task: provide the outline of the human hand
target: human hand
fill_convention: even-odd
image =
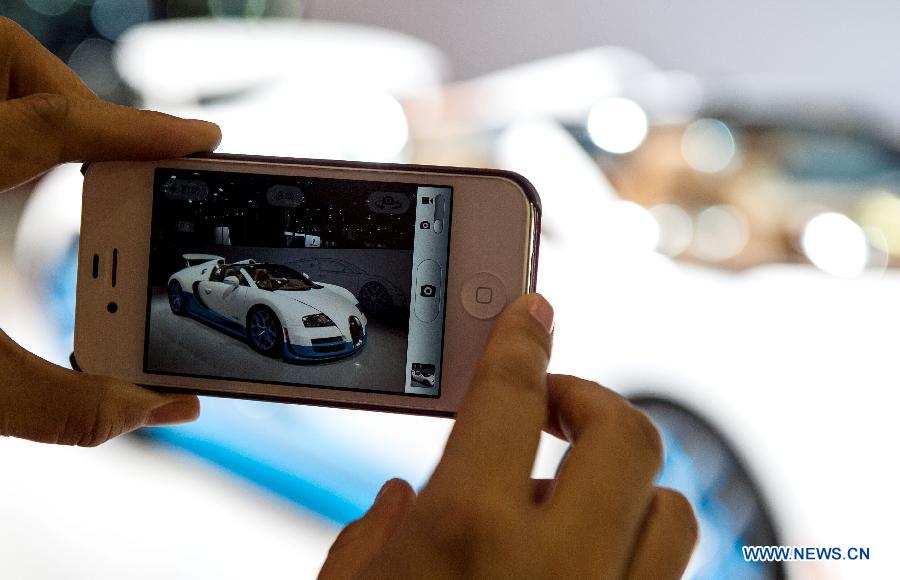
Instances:
[[[603,578],[654,579],[681,578],[699,533],[692,509],[682,494],[653,485],[662,461],[661,437],[646,416],[610,390],[574,377],[546,374],[551,342],[552,309],[541,296],[529,294],[510,305],[497,321],[438,467],[418,498],[408,483],[393,479],[385,485],[366,516],[346,527],[335,542],[320,574],[320,580],[355,578]],[[530,477],[542,427],[573,445],[555,480],[534,481]]]
[[[196,152],[211,151],[219,144],[221,133],[216,125],[202,121],[181,119],[156,112],[138,110],[102,101],[82,82],[76,74],[12,20],[0,17],[0,192],[39,176],[60,163],[75,161],[152,160],[179,157]]]
[[[0,436],[11,436],[44,443],[85,446],[95,446],[115,437],[144,426],[173,424],[195,420],[199,414],[199,401],[196,396],[159,394],[120,380],[77,372],[54,365],[21,348],[0,330]]]
[[[193,152],[214,150],[221,137],[218,126],[200,121],[183,120],[160,113],[136,110],[99,100],[74,73],[13,21],[0,17],[0,192],[19,185],[66,161],[83,161],[159,159],[183,156]],[[50,443],[92,446],[144,425],[169,424],[194,420],[200,411],[197,397],[184,395],[161,395],[121,381],[78,373],[55,366],[25,351],[0,330],[0,434]]]

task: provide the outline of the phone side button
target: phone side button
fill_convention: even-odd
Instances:
[[[501,312],[507,303],[507,295],[505,287],[500,279],[496,276],[487,272],[479,272],[471,277],[463,284],[461,292],[461,300],[464,307],[469,314],[478,319],[488,319],[492,318]]]

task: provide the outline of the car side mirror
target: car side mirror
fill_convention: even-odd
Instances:
[[[240,279],[236,276],[230,275],[232,276],[228,276],[224,279],[224,283],[236,286],[240,284]]]

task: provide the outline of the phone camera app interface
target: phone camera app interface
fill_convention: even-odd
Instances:
[[[439,394],[449,240],[450,187],[224,172],[158,169],[155,174],[144,372],[283,384],[435,396]]]

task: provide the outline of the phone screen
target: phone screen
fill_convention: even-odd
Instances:
[[[158,168],[154,177],[144,367],[144,372],[210,378],[439,397],[453,188],[445,186]]]

